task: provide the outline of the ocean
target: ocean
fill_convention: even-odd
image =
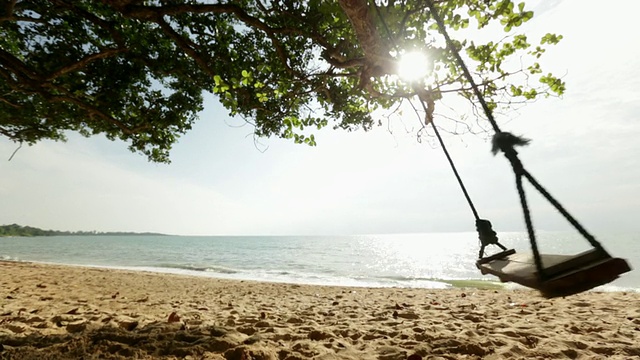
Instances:
[[[182,274],[217,278],[324,285],[384,287],[444,288],[465,286],[486,287],[514,286],[501,283],[491,275],[482,276],[475,266],[479,246],[476,233],[444,233],[338,236],[150,236],[143,235],[125,236],[73,236],[0,238],[0,259],[7,261],[24,261]],[[559,232],[539,232],[537,236],[541,253],[572,254],[589,249],[588,243],[578,234]],[[626,258],[633,268],[640,264],[640,234],[610,234],[598,239],[613,256]],[[599,288],[603,290],[624,291],[640,291],[640,272],[630,271],[614,282]],[[504,245],[520,252],[530,252],[530,246],[526,233],[499,233],[500,240]]]

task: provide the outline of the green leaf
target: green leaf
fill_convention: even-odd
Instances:
[[[558,35],[550,33],[548,33],[542,37],[540,43],[541,45],[548,44],[557,44],[563,37],[562,35]]]

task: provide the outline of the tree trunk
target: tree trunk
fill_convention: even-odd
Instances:
[[[395,73],[395,64],[389,53],[390,50],[388,42],[383,40],[375,24],[374,17],[367,0],[339,0],[339,4],[349,19],[356,35],[365,57],[372,76],[391,73]]]

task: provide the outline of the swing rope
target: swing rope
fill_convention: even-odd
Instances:
[[[516,185],[534,258],[535,265],[540,279],[544,281],[547,277],[543,268],[525,191],[522,182],[522,177],[526,178],[587,241],[600,253],[609,256],[600,243],[574,218],[564,208],[524,167],[518,156],[515,146],[528,144],[529,140],[518,137],[501,130],[493,116],[492,112],[479,89],[455,45],[449,36],[444,23],[432,1],[426,0],[425,2],[445,39],[447,47],[451,52],[471,87],[495,133],[493,139],[493,153],[502,152],[509,162],[515,175]],[[503,246],[499,244],[489,221],[480,219],[477,212],[437,129],[433,121],[433,104],[425,104],[425,99],[420,97],[422,106],[427,115],[426,121],[430,122],[453,171],[472,211],[476,220],[476,226],[482,245],[480,253],[482,259],[484,247],[489,244],[496,244],[505,250]],[[393,38],[377,6],[373,5],[392,42]],[[433,101],[429,96],[426,101]],[[397,50],[397,45],[393,42]]]
[[[485,219],[481,219],[471,198],[451,157],[436,125],[435,124],[433,116],[435,105],[433,98],[423,89],[419,88],[414,84],[413,88],[419,96],[420,102],[425,114],[425,125],[431,124],[432,128],[459,185],[476,221],[476,229],[480,243],[479,257],[481,260],[484,256],[484,250],[489,245],[495,245],[501,248],[504,252],[508,249],[498,241],[497,233],[493,229],[490,221]],[[391,42],[398,53],[401,51],[393,39],[393,37],[378,7],[374,5],[376,12]]]
[[[495,245],[506,251],[506,247],[499,243],[496,232],[492,229],[492,225],[490,221],[485,219],[481,219],[469,194],[461,178],[436,125],[433,118],[434,102],[432,98],[422,93],[421,100],[421,105],[426,114],[425,119],[425,124],[430,124],[454,174],[472,212],[476,221],[476,228],[481,245],[479,253],[479,258],[483,258],[484,254],[484,249],[489,245]],[[420,93],[422,89],[414,89]]]
[[[425,121],[427,124],[431,124],[432,128],[441,147],[457,180],[459,185],[472,212],[476,221],[480,220],[479,215],[469,194],[446,147],[438,129],[436,125],[435,127],[433,116],[434,107],[434,103],[432,99],[426,96],[426,105],[424,100],[420,102],[422,107],[426,114]]]

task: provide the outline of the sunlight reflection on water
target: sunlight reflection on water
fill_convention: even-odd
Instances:
[[[235,237],[121,236],[117,237],[103,236],[95,237],[79,236],[44,238],[0,238],[0,259],[125,268],[225,278],[334,285],[367,286],[436,287],[443,286],[442,280],[498,281],[495,277],[481,275],[475,265],[480,244],[475,232],[447,233],[341,236],[241,236]],[[588,244],[579,234],[567,233],[538,232],[539,247],[543,253],[572,254],[589,248]],[[629,259],[632,267],[640,261],[640,239],[634,234],[620,235],[611,234],[601,242],[613,255]],[[530,252],[530,245],[526,233],[499,233],[501,243],[520,252]],[[640,275],[632,270],[613,285],[640,288]],[[498,251],[495,247],[489,251]]]

